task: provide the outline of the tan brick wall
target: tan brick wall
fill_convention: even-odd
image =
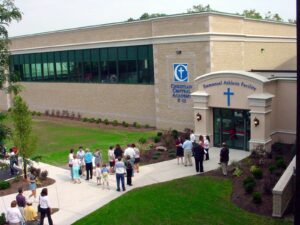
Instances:
[[[208,72],[210,62],[209,55],[209,42],[194,42],[192,43],[171,44],[159,45],[154,45],[154,51],[155,57],[154,61],[155,67],[155,87],[156,105],[157,127],[164,129],[173,128],[181,130],[193,127],[193,113],[192,106],[193,108],[192,100],[188,98],[187,103],[178,103],[176,98],[172,97],[171,85],[173,83],[173,63],[188,63],[189,74],[190,74],[188,83],[179,83],[182,84],[188,84],[193,85],[193,89],[191,92],[195,91],[197,88],[194,83],[194,79],[200,75]],[[176,56],[176,49],[180,49],[183,53]]]
[[[243,32],[243,28],[244,22],[243,18],[238,17],[234,17],[219,15],[211,15],[210,18],[210,31],[212,32],[229,33],[233,33],[242,34]]]
[[[268,43],[246,42],[244,45],[244,70],[256,69],[281,70],[296,70],[297,66],[296,61],[296,43]]]
[[[46,110],[67,110],[71,112],[81,113],[83,117],[92,117],[112,120],[116,119],[120,122],[124,121],[132,123],[136,121],[144,125],[147,124],[155,126],[154,85],[125,85],[103,84],[89,84],[67,83],[20,83],[26,88],[21,94],[29,106],[30,110],[34,110],[42,112]]]

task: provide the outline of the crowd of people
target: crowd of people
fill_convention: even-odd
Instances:
[[[123,191],[127,190],[126,189],[125,184],[125,174],[127,179],[127,185],[132,186],[132,178],[135,172],[139,173],[140,152],[135,144],[128,144],[124,151],[119,144],[109,147],[108,152],[108,162],[104,161],[101,150],[97,149],[92,153],[89,148],[84,149],[81,145],[76,152],[71,148],[68,158],[68,165],[70,169],[70,177],[72,182],[76,184],[81,183],[81,178],[85,177],[86,182],[92,179],[94,174],[96,177],[96,185],[102,185],[103,190],[105,188],[110,189],[108,177],[110,173],[111,175],[115,174],[116,178],[117,187],[117,191],[121,191],[120,185]]]
[[[175,141],[176,149],[177,163],[179,166],[180,162],[185,166],[193,166],[192,160],[192,156],[194,156],[196,172],[199,173],[204,173],[203,162],[205,160],[209,160],[210,136],[205,136],[200,135],[198,142],[195,137],[193,130],[190,130],[189,135],[187,134],[182,137],[178,136]],[[229,160],[229,150],[225,142],[222,144],[222,148],[220,152],[220,160],[219,164],[221,165],[223,175],[226,176],[227,174],[227,167]]]

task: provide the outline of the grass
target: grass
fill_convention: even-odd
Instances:
[[[98,148],[101,149],[103,157],[107,162],[107,154],[109,146],[119,144],[124,147],[129,143],[136,143],[141,137],[148,138],[152,137],[155,133],[155,131],[149,131],[145,132],[137,131],[127,131],[115,129],[102,129],[95,127],[91,127],[78,124],[65,123],[45,120],[33,120],[33,130],[37,137],[37,149],[34,155],[42,155],[42,160],[40,161],[50,164],[60,166],[67,164],[69,151],[72,147],[76,152],[80,145],[85,148],[89,148],[93,151]],[[12,144],[8,142],[7,146],[11,146]]]
[[[218,225],[291,225],[291,223],[280,219],[256,215],[243,210],[234,205],[230,200],[232,189],[232,185],[229,180],[206,177],[193,176],[164,183],[148,186],[131,191],[122,196],[74,223],[74,225],[98,225],[100,220],[102,225],[109,224],[136,225],[145,224],[165,225],[168,224],[180,225],[185,224]]]

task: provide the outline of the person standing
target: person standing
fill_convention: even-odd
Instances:
[[[36,183],[36,178],[35,173],[34,175],[31,171],[28,175],[29,182],[28,189],[31,190],[32,193],[31,194],[29,197],[30,199],[33,195],[34,199],[36,199],[36,190],[37,186]]]
[[[118,159],[119,157],[123,158],[123,151],[120,146],[121,145],[117,144],[116,145],[114,152],[115,158]]]
[[[196,172],[204,172],[203,165],[204,156],[205,154],[204,149],[200,144],[196,143],[195,143],[193,148],[194,156],[195,160]]]
[[[222,170],[223,175],[226,176],[227,176],[227,168],[229,160],[229,150],[226,143],[224,142],[223,141],[222,146],[223,146],[220,152],[220,162]]]
[[[24,217],[24,209],[26,205],[26,200],[24,196],[23,197],[23,192],[22,188],[19,188],[18,191],[18,195],[16,197],[16,201],[19,209],[23,217]]]
[[[115,165],[116,173],[117,189],[117,191],[120,191],[120,181],[122,186],[123,191],[127,190],[125,189],[124,178],[125,170],[125,166],[124,162],[123,162],[121,157],[119,157],[118,160]]]
[[[105,185],[106,183],[107,189],[111,189],[109,187],[109,183],[108,179],[109,169],[107,168],[105,163],[104,163],[102,168],[101,171],[103,182],[103,186],[102,186],[104,190]]]
[[[53,225],[53,222],[51,216],[51,209],[48,198],[48,190],[47,188],[43,188],[41,192],[40,199],[39,197],[40,212],[41,214],[40,225],[43,225],[44,223],[44,219],[47,214],[47,216],[49,225]]]
[[[132,179],[133,171],[133,167],[131,163],[130,157],[131,156],[127,155],[125,163],[126,168],[127,180],[127,185],[132,186]]]
[[[126,150],[125,148],[124,155],[124,156],[126,160],[128,155],[130,157],[129,160],[133,169],[134,165],[135,157],[135,151],[133,147],[132,148],[132,144],[128,144]],[[132,176],[134,176],[134,172],[132,169]]]
[[[184,150],[184,154],[185,166],[187,166],[189,162],[189,167],[190,166],[192,166],[192,162],[191,158],[192,156],[193,142],[189,140],[189,136],[188,138],[187,136],[182,146],[183,150]]]
[[[190,140],[193,144],[194,143],[196,142],[196,138],[193,131],[194,130],[190,130]]]
[[[93,167],[92,162],[93,156],[89,149],[87,148],[86,147],[86,152],[84,157],[86,168],[86,180],[89,181],[87,180],[92,179],[93,173]]]
[[[136,146],[135,144],[132,144],[132,146],[135,152],[134,168],[135,169],[137,173],[139,173],[139,169],[140,157],[140,151]]]
[[[209,136],[206,136],[205,140],[204,141],[204,147],[206,158],[206,160],[209,160],[209,150],[210,140]]]
[[[176,140],[175,144],[176,146],[176,150],[177,162],[179,166],[179,160],[181,157],[181,162],[183,165],[183,158],[184,154],[182,146],[182,141],[180,137],[179,136]]]
[[[82,172],[81,175],[84,176],[85,166],[84,157],[85,153],[82,146],[80,146],[78,151],[77,153],[77,157],[80,161],[80,165],[81,171]]]
[[[74,184],[77,183],[81,183],[80,178],[79,172],[80,166],[80,162],[82,162],[78,159],[76,154],[74,154],[74,157],[72,163],[73,176]]]
[[[110,146],[108,152],[109,162],[110,170],[110,174],[113,174],[114,173],[115,159],[114,151],[113,146]]]
[[[17,206],[17,202],[15,200],[11,202],[11,208],[8,209],[6,215],[6,222],[10,225],[21,225],[24,221],[23,215],[22,217],[20,210],[15,206]]]
[[[73,172],[72,165],[73,167],[72,163],[74,158],[74,149],[70,149],[70,152],[68,158],[68,165],[70,169],[71,175],[71,179],[73,182],[74,178],[73,176]]]
[[[24,210],[24,216],[26,221],[26,225],[38,225],[38,223],[37,218],[38,220],[37,210],[32,206],[32,202],[31,201],[27,201],[26,206]]]
[[[94,152],[94,162],[96,167],[99,163],[100,167],[103,165],[102,164],[102,154],[100,150],[99,149],[95,149],[97,150]]]

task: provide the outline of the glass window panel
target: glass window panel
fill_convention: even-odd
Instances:
[[[55,71],[54,67],[54,63],[50,62],[52,63],[48,63],[48,67],[49,75],[48,76],[50,80],[53,79],[54,79]]]
[[[47,80],[49,75],[48,67],[48,63],[43,63],[43,71],[44,79]]]
[[[101,61],[100,64],[100,72],[101,76],[100,80],[101,78],[101,83],[109,83],[109,78],[108,73],[109,75],[107,61]]]
[[[34,64],[36,60],[35,59],[35,54],[30,54],[30,64]]]
[[[36,62],[35,60],[36,63],[41,63],[42,61],[42,54],[41,53],[37,53],[35,58]]]
[[[20,55],[13,55],[12,58],[14,66],[15,65],[19,65],[20,63]]]
[[[36,71],[37,79],[41,80],[42,78],[42,64],[41,63],[37,63],[36,66]]]
[[[83,60],[82,55],[83,57],[83,51],[81,50],[76,50],[75,53],[75,62],[82,62]]]
[[[101,61],[105,61],[108,60],[108,52],[107,48],[102,48],[104,49],[100,49],[100,57]]]
[[[138,59],[144,59],[148,58],[148,50],[147,46],[138,46]]]
[[[92,81],[95,82],[99,82],[99,71],[98,62],[92,62],[91,65]]]
[[[131,47],[127,47],[127,59],[130,60],[136,60],[137,58],[137,47],[133,46]]]
[[[89,62],[91,59],[90,51],[88,48],[87,50],[83,50],[83,61],[85,62]]]
[[[68,52],[67,51],[63,51],[62,53],[61,51],[61,61],[63,62],[67,62],[68,60]]]
[[[109,48],[108,51],[108,60],[112,61],[117,60],[117,48]]]
[[[23,64],[23,68],[24,76],[25,80],[31,80],[30,71],[30,64]]]
[[[94,62],[99,62],[99,49],[92,49],[91,52],[91,61]]]
[[[30,64],[30,55],[29,54],[25,54],[24,57],[24,63],[26,64]]]
[[[84,70],[83,77],[83,82],[90,82],[92,81],[92,77],[91,64],[90,62],[84,62],[83,65]]]
[[[48,58],[48,62],[54,62],[54,53],[52,52],[48,52],[47,54]]]
[[[126,47],[121,47],[119,48],[118,49],[118,59],[121,60],[127,60],[127,51]]]
[[[31,64],[31,74],[32,80],[35,80],[36,78],[36,64]]]
[[[130,83],[135,84],[133,83],[138,83],[138,77],[137,68],[137,64],[135,60],[128,60],[126,61],[119,61],[119,83]]]
[[[56,62],[55,66],[56,64],[56,75],[59,76],[62,74],[61,62]]]

